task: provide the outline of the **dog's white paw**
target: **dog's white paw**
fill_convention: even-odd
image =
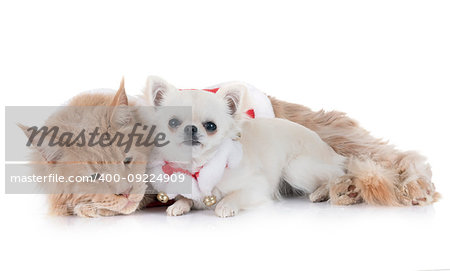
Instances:
[[[219,217],[225,218],[226,217],[231,217],[237,215],[239,211],[238,209],[228,204],[221,202],[219,202],[215,209],[215,214]]]
[[[177,203],[180,201],[177,201],[166,209],[166,212],[168,216],[179,216],[189,212],[191,208],[190,205],[182,203]]]

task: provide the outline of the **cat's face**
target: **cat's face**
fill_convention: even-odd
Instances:
[[[148,150],[144,147],[135,147],[134,144],[126,153],[123,147],[112,146],[108,147],[95,146],[91,147],[69,148],[60,151],[58,159],[53,163],[44,165],[46,169],[47,175],[54,174],[61,176],[68,180],[71,178],[75,181],[84,180],[89,180],[89,183],[67,183],[55,187],[57,193],[67,192],[85,195],[87,194],[92,195],[91,202],[95,203],[101,208],[105,208],[123,214],[129,214],[136,210],[145,193],[147,186],[142,182],[136,182],[145,172],[148,155]],[[110,128],[109,131],[113,137],[117,132]],[[34,168],[38,167],[42,168],[43,165],[35,165]],[[126,134],[131,131],[120,131]],[[86,131],[91,130],[86,127]],[[84,200],[88,199],[84,196]]]
[[[124,89],[120,89],[115,96],[109,97],[105,96],[111,103],[99,100],[97,106],[69,106],[65,107],[51,116],[46,122],[45,127],[58,127],[58,136],[55,140],[61,143],[69,139],[62,134],[72,134],[72,142],[82,143],[81,136],[76,142],[74,138],[83,133],[85,137],[84,144],[61,145],[51,146],[47,136],[41,146],[37,146],[38,135],[33,140],[34,151],[32,158],[34,173],[46,176],[53,174],[64,178],[65,182],[61,183],[43,185],[45,192],[53,194],[74,194],[78,196],[64,197],[56,197],[53,208],[66,208],[65,204],[69,205],[71,211],[75,212],[78,204],[91,204],[99,209],[104,209],[123,214],[128,214],[136,210],[145,193],[147,187],[144,182],[137,182],[145,172],[147,162],[151,148],[144,146],[137,146],[134,142],[130,144],[117,144],[123,134],[122,142],[125,143],[132,132],[145,134],[141,127],[148,121],[141,116],[150,114],[142,111],[144,109],[128,105],[128,101]],[[100,144],[102,136],[112,138],[117,137],[117,141],[112,144]],[[98,99],[90,94],[82,94],[84,99],[92,104],[92,99]],[[91,135],[95,133],[99,135],[94,140],[90,142]],[[30,131],[23,127],[28,137],[30,136]],[[143,125],[134,127],[138,123]]]

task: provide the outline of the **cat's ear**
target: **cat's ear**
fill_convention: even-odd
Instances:
[[[147,79],[146,86],[143,91],[145,97],[148,102],[154,106],[160,106],[165,97],[169,92],[169,91],[173,91],[177,89],[161,78],[156,76],[149,76]]]
[[[111,123],[114,124],[121,126],[125,125],[131,121],[131,117],[132,115],[129,107],[127,93],[126,95],[124,84],[124,78],[122,78],[119,89],[116,93],[114,98],[110,106],[112,106]]]
[[[240,115],[241,111],[241,106],[243,103],[247,92],[247,88],[244,84],[238,83],[232,83],[223,86],[217,91],[217,95],[221,96],[226,102],[229,110],[229,113],[234,116]]]
[[[46,161],[51,162],[55,162],[61,159],[63,152],[62,148],[57,145],[53,146],[50,145],[52,135],[50,136],[52,133],[44,134],[44,132],[40,132],[36,127],[29,127],[19,123],[17,125],[24,133],[28,140],[26,144],[29,147],[33,146],[42,156]],[[53,142],[58,142],[58,139],[54,139]],[[55,129],[58,127],[53,127],[48,130]]]

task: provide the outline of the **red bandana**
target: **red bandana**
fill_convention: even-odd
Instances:
[[[255,113],[253,109],[250,109],[246,111],[246,113],[250,118],[254,119],[255,117]]]

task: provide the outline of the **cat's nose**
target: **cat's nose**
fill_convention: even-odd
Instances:
[[[117,195],[122,196],[123,196],[127,198],[128,198],[132,189],[131,187],[129,188],[123,192]]]
[[[192,125],[187,125],[184,129],[185,134],[191,135],[195,135],[198,131],[198,128],[196,126]]]

